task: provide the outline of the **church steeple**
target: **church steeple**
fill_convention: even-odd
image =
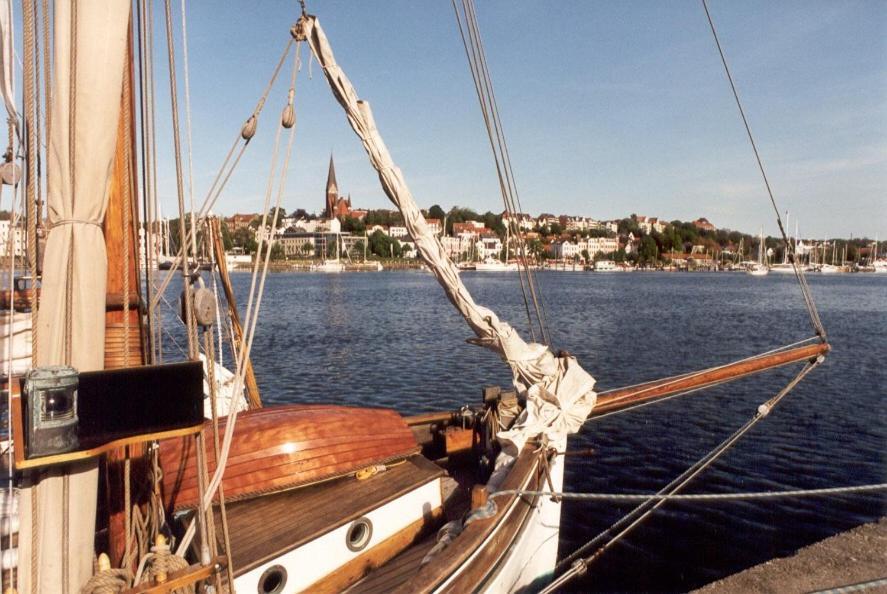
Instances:
[[[331,152],[328,176],[326,187],[326,218],[333,218],[335,215],[336,204],[339,198],[334,165],[333,156]]]

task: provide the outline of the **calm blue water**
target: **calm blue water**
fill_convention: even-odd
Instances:
[[[464,343],[471,334],[430,275],[418,272],[328,274],[273,274],[269,276],[252,359],[265,402],[334,402],[392,407],[406,413],[455,408],[466,402],[479,401],[482,385],[509,383],[508,369],[492,352]],[[812,334],[795,280],[789,276],[750,277],[743,274],[611,273],[540,273],[554,346],[574,353],[605,389],[719,364],[803,339]],[[887,481],[887,426],[884,402],[887,380],[887,277],[878,275],[811,276],[809,281],[833,348],[830,358],[687,491],[696,492],[811,488]],[[668,504],[602,558],[576,590],[619,591],[685,591],[885,514],[887,501],[882,494],[825,499],[705,504]],[[591,423],[570,441],[573,448],[595,448],[594,457],[568,457],[566,485],[567,491],[646,492],[657,490],[745,422],[792,375],[790,368]],[[477,300],[520,328],[526,325],[516,275],[466,273],[463,278]],[[630,510],[610,504],[566,502],[560,554],[567,554]],[[236,291],[244,296],[250,277],[235,273]]]

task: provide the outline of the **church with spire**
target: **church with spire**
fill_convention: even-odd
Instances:
[[[351,215],[351,203],[350,194],[347,198],[339,195],[339,191],[336,179],[333,155],[331,154],[326,188],[325,217],[328,219],[349,216]]]

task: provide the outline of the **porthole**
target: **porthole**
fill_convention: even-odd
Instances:
[[[258,584],[258,594],[280,594],[283,590],[287,581],[287,573],[285,568],[280,565],[273,565],[264,572],[259,579]]]
[[[367,547],[372,537],[372,523],[368,518],[364,517],[353,522],[349,527],[346,534],[346,544],[349,550],[353,552],[358,552]]]

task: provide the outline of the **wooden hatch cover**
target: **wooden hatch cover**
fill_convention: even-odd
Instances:
[[[318,482],[350,473],[371,465],[405,457],[417,453],[419,449],[412,432],[399,414],[392,410],[325,405],[283,405],[245,411],[238,414],[223,483],[226,500],[232,501]],[[160,463],[163,470],[163,498],[167,508],[179,510],[194,507],[198,499],[195,439],[189,437],[163,441],[160,445]],[[206,455],[210,476],[215,470],[215,457],[212,448],[212,425],[207,421],[203,429],[208,450]],[[220,422],[220,433],[224,434],[225,422],[224,418]]]

